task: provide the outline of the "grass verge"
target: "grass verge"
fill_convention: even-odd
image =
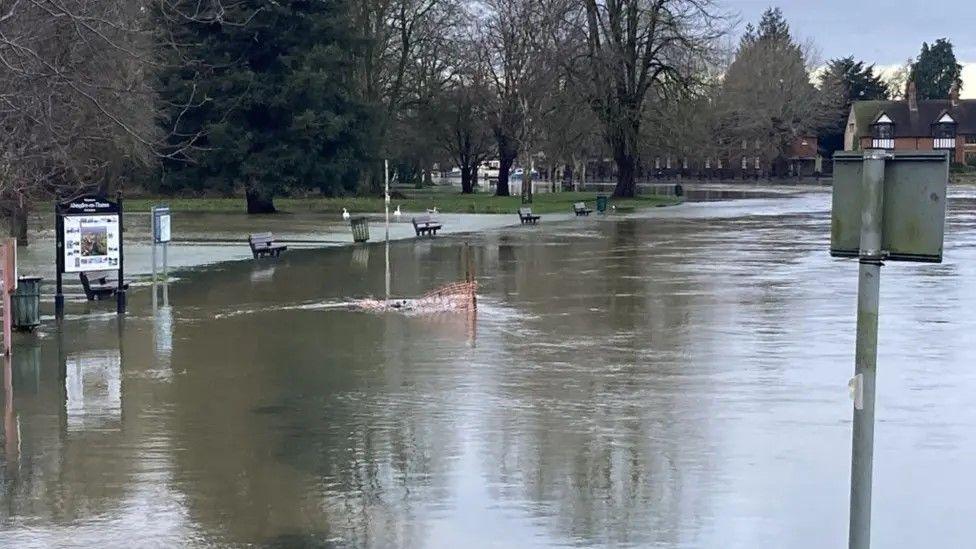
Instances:
[[[514,213],[522,206],[520,197],[498,197],[488,194],[463,195],[456,191],[425,190],[421,191],[405,191],[406,199],[391,199],[391,210],[399,205],[404,212],[421,212],[434,208],[443,213],[490,213],[501,214]],[[382,197],[346,197],[338,198],[314,197],[309,198],[275,198],[275,205],[280,211],[295,212],[340,213],[344,207],[351,213],[381,213],[384,207]],[[152,204],[168,204],[174,212],[243,213],[245,209],[244,198],[161,198],[125,199],[126,210],[147,211]],[[577,202],[585,202],[589,208],[595,209],[596,193],[576,192],[536,194],[532,203],[528,205],[536,214],[573,213],[572,205]],[[629,199],[610,199],[611,204],[623,210],[673,205],[679,202],[677,198],[664,196],[648,196]]]

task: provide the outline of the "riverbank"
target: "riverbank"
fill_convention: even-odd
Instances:
[[[520,196],[500,197],[485,193],[463,194],[450,187],[437,187],[425,189],[396,189],[404,197],[391,199],[391,208],[395,210],[399,206],[403,212],[421,212],[435,208],[441,213],[474,214],[497,214],[514,213],[523,205]],[[275,198],[275,207],[284,212],[341,213],[345,208],[351,213],[382,213],[384,209],[383,197],[308,197],[304,198]],[[142,211],[147,210],[153,204],[166,203],[175,212],[229,213],[239,213],[245,210],[244,198],[150,198],[125,199],[126,209]],[[577,202],[586,202],[590,208],[594,208],[597,193],[588,192],[537,193],[529,205],[537,214],[572,213],[572,205]],[[635,209],[673,205],[681,201],[674,196],[641,196],[630,199],[612,199],[611,203],[621,209]]]

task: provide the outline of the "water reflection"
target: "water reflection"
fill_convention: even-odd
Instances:
[[[691,207],[653,218],[597,218],[469,237],[482,284],[477,315],[406,316],[364,313],[342,306],[354,297],[383,293],[384,263],[364,259],[364,247],[290,253],[273,262],[242,262],[193,272],[172,285],[173,303],[153,306],[149,292],[132,291],[129,315],[120,323],[111,315],[68,319],[62,333],[42,332],[34,347],[19,348],[3,379],[4,447],[0,481],[0,546],[87,544],[124,545],[140,538],[161,546],[210,545],[396,547],[518,546],[835,547],[845,542],[850,418],[845,386],[852,365],[855,276],[850,264],[826,258],[826,198],[815,196],[793,201],[705,210]],[[938,272],[914,267],[886,271],[878,440],[878,544],[966,546],[970,531],[964,517],[976,509],[964,496],[973,485],[965,471],[976,414],[966,403],[976,384],[973,349],[959,334],[976,329],[969,311],[975,305],[976,219],[969,205],[952,204],[946,264]],[[463,276],[458,240],[442,238],[394,244],[391,250],[394,294],[414,296]],[[959,512],[947,516],[935,502],[948,501]]]
[[[364,271],[368,269],[371,246],[365,245],[358,245],[353,247],[350,267],[355,270]]]
[[[73,354],[68,356],[65,363],[65,373],[67,428],[68,432],[99,431],[121,430],[122,416],[121,368],[121,357],[118,350],[100,350]]]
[[[3,371],[3,386],[4,404],[3,408],[4,446],[5,469],[9,469],[3,477],[12,476],[12,472],[19,466],[20,437],[20,428],[14,405],[13,395],[14,391],[14,374],[12,360],[8,355],[0,358]]]

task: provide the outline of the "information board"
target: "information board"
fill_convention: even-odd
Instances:
[[[125,313],[126,297],[124,279],[124,258],[122,193],[118,192],[116,203],[103,196],[88,195],[55,204],[56,244],[55,250],[56,266],[55,316],[60,320],[64,314],[63,274],[76,273],[92,271],[117,271],[118,286],[114,293],[119,314]]]
[[[119,214],[109,214],[105,215],[66,215],[63,222],[64,240],[64,260],[65,272],[72,273],[87,271],[110,270],[118,269],[119,261]]]
[[[171,239],[171,216],[169,207],[153,207],[154,225],[154,238],[156,243],[168,243]]]

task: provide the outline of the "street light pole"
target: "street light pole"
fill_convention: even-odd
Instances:
[[[388,160],[384,160],[384,195],[385,217],[385,297],[388,303],[391,296],[391,282],[390,259],[389,226],[389,208],[390,204],[389,177]]]
[[[877,359],[880,277],[883,256],[882,249],[882,226],[886,151],[870,149],[864,152],[863,165],[861,228],[860,234],[856,353],[855,362],[853,426],[849,542],[849,549],[868,549],[870,544],[874,423],[875,419],[875,387]]]

